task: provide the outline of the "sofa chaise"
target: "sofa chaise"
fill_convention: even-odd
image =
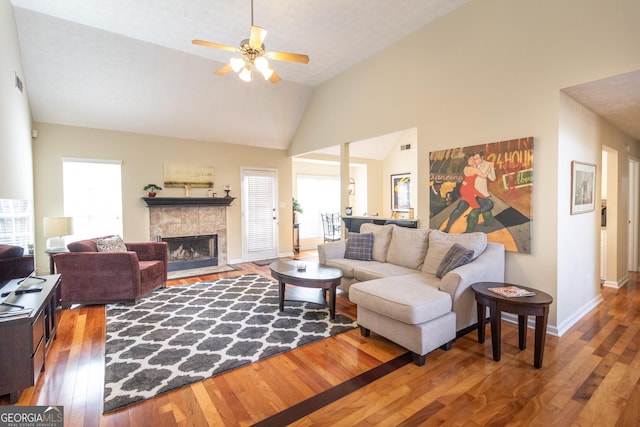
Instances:
[[[350,233],[347,240],[322,244],[318,246],[320,264],[338,268],[344,273],[340,289],[348,293],[350,300],[357,305],[357,321],[365,338],[372,331],[410,350],[417,365],[425,364],[426,354],[438,348],[449,349],[455,338],[472,330],[477,321],[477,308],[471,285],[476,282],[489,281],[504,282],[505,250],[502,244],[488,243],[485,233],[448,234],[438,230],[405,228],[394,225],[363,224],[359,233]]]

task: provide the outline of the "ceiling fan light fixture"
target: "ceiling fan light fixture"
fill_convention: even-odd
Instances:
[[[248,82],[252,82],[252,69],[256,68],[264,78],[272,83],[277,83],[281,81],[280,77],[270,65],[267,59],[307,64],[309,61],[309,56],[301,54],[269,51],[268,53],[265,48],[264,42],[267,32],[264,28],[254,25],[253,14],[253,0],[251,0],[251,28],[250,37],[241,41],[239,48],[217,43],[196,39],[192,40],[192,44],[201,45],[233,52],[245,56],[242,58],[231,58],[229,62],[215,72],[216,75],[225,75],[232,70],[237,73],[242,80]]]
[[[238,73],[239,72],[246,66],[245,60],[241,58],[235,57],[230,59],[230,64],[234,72]]]
[[[252,75],[251,70],[247,67],[245,67],[239,74],[240,79],[246,82],[251,82],[252,78]]]
[[[261,56],[254,60],[255,67],[257,68],[259,72],[263,75],[265,80],[268,80],[272,75],[274,71],[269,65],[268,61],[265,57]]]

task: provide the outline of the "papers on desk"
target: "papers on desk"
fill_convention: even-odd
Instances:
[[[0,321],[18,318],[21,317],[27,317],[31,314],[32,308],[19,308],[7,306],[0,306]]]

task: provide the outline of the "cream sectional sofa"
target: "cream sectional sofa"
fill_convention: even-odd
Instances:
[[[347,240],[326,243],[318,246],[320,264],[338,268],[343,272],[341,288],[358,307],[357,320],[363,336],[367,336],[372,331],[410,350],[414,354],[414,363],[421,365],[425,363],[426,354],[440,347],[448,349],[455,338],[471,330],[471,326],[477,323],[477,308],[471,284],[484,281],[504,282],[505,250],[502,244],[488,243],[485,233],[448,234],[438,230],[405,228],[394,225],[363,224],[359,233],[350,233]]]

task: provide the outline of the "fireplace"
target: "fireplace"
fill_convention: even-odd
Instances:
[[[181,239],[189,236],[198,237],[207,236],[213,239],[209,247],[207,259],[201,259],[195,264],[220,265],[226,265],[228,261],[227,254],[227,208],[235,198],[143,198],[149,207],[149,232],[151,241],[164,241],[168,242],[172,239]],[[189,262],[193,264],[196,260],[177,259],[169,264],[169,269],[173,271],[188,268]],[[186,254],[185,246],[182,250],[177,253]],[[198,250],[198,252],[206,252],[206,248]],[[173,251],[180,248],[181,241]]]
[[[161,241],[168,243],[168,251],[169,255],[168,262],[168,271],[173,271],[214,266],[218,265],[218,234],[207,235],[172,237],[162,237]]]

